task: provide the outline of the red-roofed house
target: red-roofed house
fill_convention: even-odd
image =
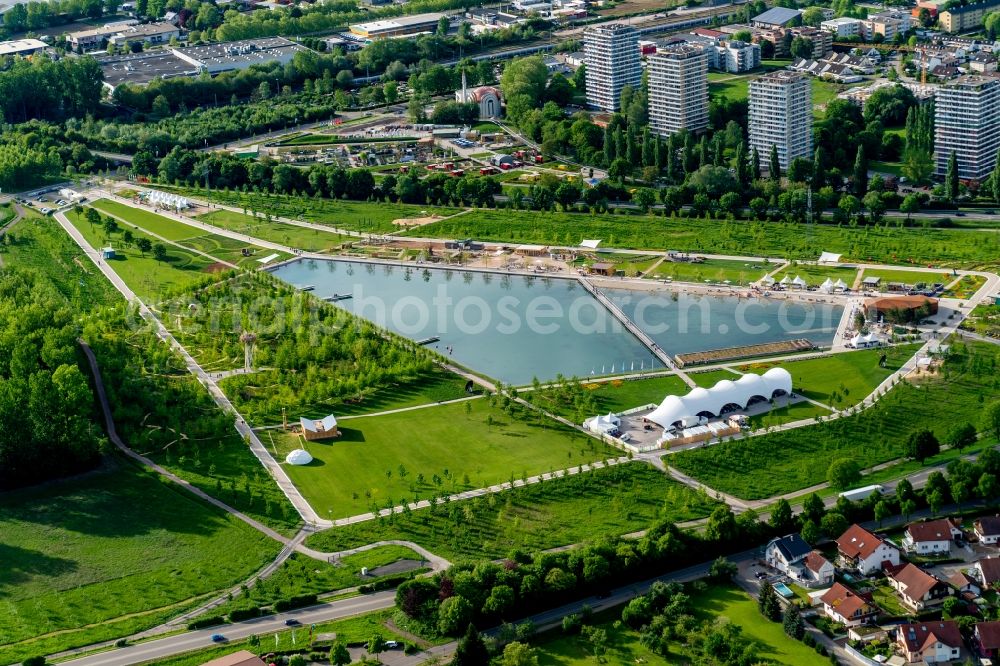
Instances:
[[[808,579],[806,582],[809,587],[822,587],[830,584],[834,581],[835,571],[835,567],[818,551],[813,550],[806,557],[803,562],[804,572]]]
[[[713,39],[717,41],[727,37],[727,34],[720,31],[704,28],[696,28],[690,31],[693,34]]]
[[[882,569],[885,562],[894,567],[900,564],[900,551],[895,545],[860,526],[855,523],[837,539],[838,554],[842,565],[846,568],[851,568],[864,575],[869,575]]]
[[[985,588],[989,588],[1000,582],[1000,558],[985,558],[976,562],[974,566],[974,572],[979,580]]]
[[[820,599],[823,604],[823,610],[826,615],[835,621],[849,627],[857,626],[875,618],[878,614],[878,609],[872,602],[869,596],[860,595],[837,581]]]
[[[944,598],[952,595],[952,589],[949,585],[915,565],[910,563],[898,571],[888,576],[889,583],[897,592],[903,602],[911,608],[918,611],[934,605],[940,604]]]
[[[988,516],[977,519],[974,523],[974,532],[980,543],[987,545],[996,545],[1000,540],[1000,516]]]
[[[981,657],[993,659],[1000,656],[1000,621],[990,621],[976,623],[973,637],[973,641]]]
[[[912,523],[907,528],[902,541],[903,549],[911,553],[922,554],[949,553],[954,539],[962,536],[962,532],[948,519],[937,520]]]
[[[897,643],[904,657],[911,663],[925,662],[930,663],[938,663],[952,661],[960,658],[963,641],[957,623],[950,621],[932,621],[934,622],[903,624],[897,628]]]

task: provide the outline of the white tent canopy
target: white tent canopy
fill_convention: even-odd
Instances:
[[[305,418],[300,418],[300,424],[303,429],[314,433],[325,432],[330,432],[335,430],[337,426],[337,421],[335,415],[330,415],[317,422],[317,421]]]
[[[833,291],[834,285],[833,281],[828,278],[820,285],[819,290],[823,293],[830,293]]]
[[[791,279],[786,275],[781,279],[782,280],[778,283],[782,285],[787,285],[791,283]]]
[[[620,421],[619,417],[612,413],[605,415],[599,415],[591,418],[584,422],[584,426],[592,432],[599,434],[610,434],[616,432],[620,425]]]
[[[803,287],[807,284],[805,280],[798,275],[796,275],[796,277],[792,280],[792,284],[796,286]]]
[[[843,280],[838,278],[838,279],[833,285],[836,290],[847,290],[848,288],[847,284]]]
[[[818,260],[818,263],[839,263],[841,259],[842,255],[838,253],[822,252]]]
[[[760,281],[765,284],[770,285],[774,284],[775,280],[772,276],[768,274],[763,277]]]
[[[749,373],[745,374],[735,381],[721,380],[709,389],[698,387],[683,396],[668,395],[655,410],[645,418],[667,429],[679,422],[691,422],[704,412],[719,417],[726,405],[735,405],[740,409],[745,409],[753,398],[769,400],[779,393],[792,394],[792,377],[784,368],[773,368],[761,375]]]
[[[296,466],[306,465],[313,461],[313,456],[307,451],[303,449],[297,449],[290,452],[286,457],[285,462],[292,465],[298,465]]]
[[[599,239],[586,239],[581,241],[580,246],[584,248],[591,249],[597,249],[600,244],[603,241]]]

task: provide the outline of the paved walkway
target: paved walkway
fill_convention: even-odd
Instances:
[[[215,402],[226,413],[233,415],[235,428],[249,445],[251,450],[288,498],[305,522],[314,525],[328,525],[329,521],[320,518],[301,494],[222,391],[215,382],[166,328],[153,312],[101,258],[99,253],[93,248],[62,212],[57,212],[53,216],[93,262],[126,299],[137,308],[142,318],[152,325],[155,334],[181,356],[187,368],[209,392]]]
[[[451,566],[451,562],[435,554],[416,543],[404,540],[383,540],[355,548],[334,552],[324,552],[315,550],[302,545],[297,546],[296,551],[318,560],[323,560],[334,563],[345,557],[385,546],[404,546],[414,551],[422,557],[430,564],[433,571],[443,571]]]

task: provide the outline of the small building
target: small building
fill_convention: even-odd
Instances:
[[[109,37],[108,43],[115,46],[139,44],[154,45],[164,44],[180,36],[180,29],[171,23],[164,22],[132,26]]]
[[[202,666],[265,666],[265,662],[254,654],[246,650],[241,650],[203,663]]]
[[[599,262],[589,266],[589,272],[592,274],[613,277],[616,273],[616,269],[615,264]]]
[[[481,86],[468,90],[464,88],[456,91],[456,101],[463,103],[473,103],[477,104],[479,108],[478,117],[481,119],[495,119],[500,117],[502,109],[501,107],[502,95],[499,88],[491,86]]]
[[[300,423],[302,430],[302,434],[307,441],[318,441],[335,438],[340,436],[336,418],[334,415],[329,415],[319,420],[308,419],[304,417],[300,418]]]
[[[992,587],[1000,582],[1000,558],[984,558],[976,562],[973,566],[973,573],[984,588]]]
[[[986,516],[975,520],[973,527],[973,531],[980,543],[986,545],[996,545],[1000,540],[1000,516]]]
[[[821,22],[820,28],[829,32],[837,39],[844,39],[861,35],[861,19],[846,17],[841,17]]]
[[[893,573],[889,574],[888,581],[905,605],[916,611],[921,611],[932,606],[940,605],[946,597],[952,596],[952,587],[914,564],[910,563]]]
[[[858,626],[876,618],[879,611],[868,595],[862,595],[837,582],[819,599],[823,605],[823,612],[831,619],[848,627]]]
[[[988,621],[986,622],[980,622],[975,625],[972,641],[980,657],[990,659],[995,659],[1000,656],[1000,621]]]
[[[0,57],[7,56],[14,56],[27,57],[47,49],[47,44],[37,39],[19,39],[21,40],[4,41],[0,41]]]
[[[616,437],[620,434],[620,418],[612,413],[605,415],[599,415],[586,420],[583,425],[586,429],[595,434]]]
[[[881,278],[876,276],[865,276],[862,281],[862,286],[866,289],[877,290],[879,287],[881,282]]]
[[[517,162],[515,158],[508,154],[495,154],[490,157],[489,161],[491,165],[505,170],[514,167]]]
[[[800,10],[781,7],[774,7],[751,19],[751,25],[754,27],[769,30],[782,29],[794,24],[801,16],[803,12]]]
[[[813,550],[806,557],[803,562],[803,568],[800,573],[800,577],[796,580],[807,587],[816,588],[827,586],[834,582],[835,572],[835,566],[825,558],[819,551]]]
[[[882,317],[891,320],[906,322],[937,314],[938,310],[938,299],[919,295],[902,295],[874,298],[870,299],[864,303],[865,315],[872,320]]]
[[[794,570],[800,567],[805,559],[812,551],[811,546],[803,540],[799,534],[790,534],[779,538],[772,539],[765,548],[765,562],[770,566],[788,575]]]
[[[962,532],[948,519],[939,519],[914,523],[907,526],[902,542],[903,549],[907,552],[921,555],[928,554],[949,554],[955,538],[962,536]]]
[[[111,247],[104,247],[101,252],[103,259],[108,260],[115,258],[115,250]]]
[[[958,591],[959,595],[968,600],[971,600],[981,595],[982,591],[982,587],[976,579],[961,571],[952,575],[947,582],[953,586]]]
[[[897,644],[904,658],[910,663],[941,663],[959,659],[964,643],[956,621],[932,621],[926,622],[903,624],[897,628]]]
[[[842,565],[866,576],[886,568],[898,567],[900,562],[900,551],[895,545],[858,525],[854,524],[837,539],[838,556]]]

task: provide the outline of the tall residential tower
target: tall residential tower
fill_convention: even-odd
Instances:
[[[956,155],[960,179],[974,179],[981,180],[987,177],[994,167],[1000,143],[1000,80],[977,76],[965,76],[938,88],[935,97],[935,151],[936,173],[944,177],[952,152]]]
[[[682,130],[698,132],[708,127],[707,54],[702,46],[688,43],[679,43],[662,48],[648,58],[649,113],[651,129],[661,135],[667,136]]]
[[[641,79],[641,67],[638,43],[638,32],[630,26],[622,24],[611,24],[587,29],[584,33],[584,48],[586,71],[587,104],[593,108],[608,112],[618,111],[620,103],[621,92],[626,84],[638,89]]]
[[[804,74],[782,70],[769,73],[751,81],[749,88],[749,102],[748,125],[750,150],[757,149],[762,166],[767,166],[773,145],[776,149],[781,169],[787,169],[792,160],[799,157],[812,158],[812,109],[810,80]]]

